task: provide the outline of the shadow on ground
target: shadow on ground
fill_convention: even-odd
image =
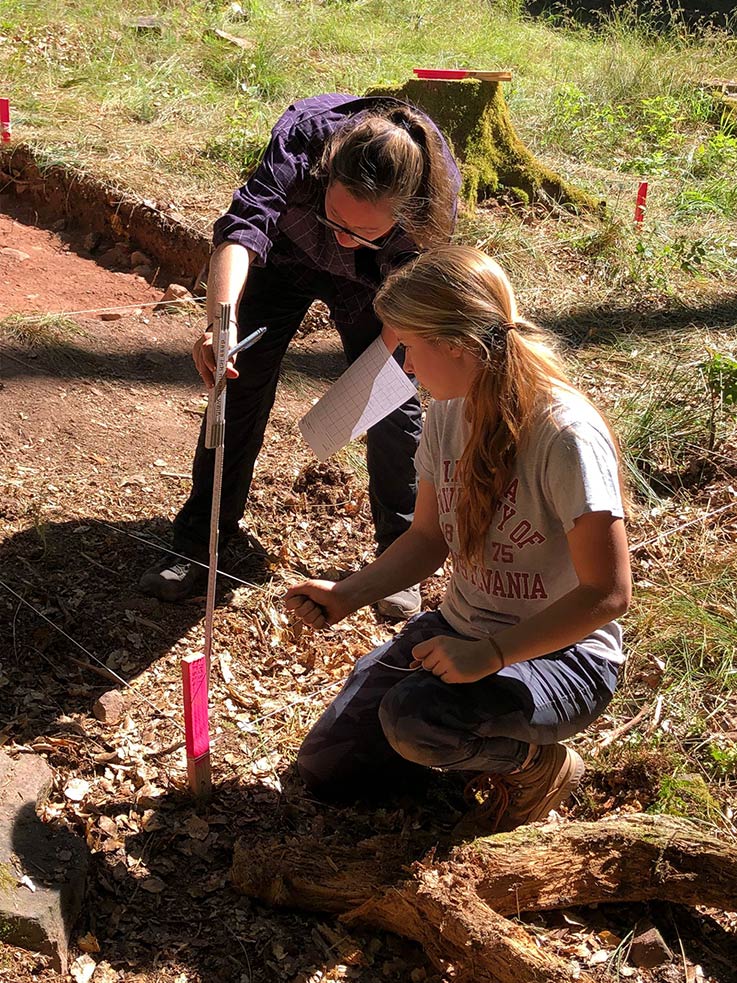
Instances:
[[[162,554],[169,528],[163,521],[105,523],[94,518],[58,523],[47,522],[4,539],[0,547],[0,598],[0,641],[4,679],[0,735],[24,745],[59,728],[59,720],[76,713],[89,714],[95,696],[117,684],[109,669],[131,683],[144,669],[171,652],[172,646],[205,618],[203,598],[172,606],[141,594],[136,587],[141,573]],[[221,569],[250,584],[268,579],[265,557],[239,552],[239,539],[221,560]],[[218,583],[220,599],[240,582],[222,575]]]
[[[541,325],[568,339],[576,347],[586,347],[592,344],[614,344],[623,337],[642,336],[667,331],[672,342],[678,333],[694,329],[732,330],[737,336],[737,293],[731,293],[698,306],[691,306],[674,302],[663,304],[604,305],[591,307],[574,307],[562,315],[550,316],[543,309],[536,314]]]

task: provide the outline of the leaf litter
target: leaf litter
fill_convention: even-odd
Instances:
[[[202,603],[168,606],[136,593],[137,575],[158,555],[139,540],[165,544],[167,524],[187,495],[190,458],[200,420],[201,399],[191,370],[172,380],[159,363],[140,359],[150,345],[151,328],[135,315],[115,323],[115,335],[87,341],[101,355],[93,392],[85,378],[59,380],[37,357],[38,372],[22,382],[9,380],[18,420],[0,424],[4,461],[0,482],[3,574],[34,606],[120,677],[121,713],[113,723],[96,719],[91,707],[112,684],[99,667],[12,597],[0,597],[7,623],[0,688],[9,710],[0,730],[4,750],[43,753],[57,777],[41,816],[83,837],[91,856],[90,882],[70,975],[79,983],[240,981],[408,980],[448,983],[414,944],[387,934],[347,932],[339,923],[263,907],[232,892],[227,879],[235,837],[340,837],[347,843],[406,827],[441,835],[458,819],[459,790],[440,784],[423,799],[347,810],[321,805],[307,796],[292,768],[300,742],[360,655],[390,637],[397,629],[366,610],[328,632],[314,634],[290,623],[279,602],[284,590],[307,574],[336,578],[372,559],[372,531],[363,473],[339,464],[317,465],[299,440],[295,422],[313,398],[282,388],[271,420],[246,516],[248,532],[223,556],[221,565],[242,582],[221,579],[214,626],[211,724],[215,798],[197,805],[188,794],[181,724],[180,659],[203,649]],[[572,967],[649,983],[669,977],[627,966],[620,955],[633,915],[582,911],[524,919],[540,943],[569,958]],[[322,322],[297,340],[290,367],[308,377],[310,362],[334,363],[335,339]],[[199,326],[166,312],[151,319],[159,346],[169,346],[183,364]],[[624,785],[588,808],[588,816],[642,808],[643,788]],[[55,979],[44,959],[18,952],[0,979]],[[661,516],[637,514],[634,541],[655,536],[662,528]],[[668,556],[655,544],[635,553],[641,574]],[[442,574],[423,585],[426,606],[438,605],[445,580]],[[715,543],[733,535],[734,519],[726,515],[712,526]],[[623,720],[607,717],[586,739],[590,746]],[[709,490],[709,503],[729,500],[724,483]],[[108,367],[134,363],[136,378]],[[699,514],[699,501],[670,521]],[[97,405],[105,383],[104,420]]]

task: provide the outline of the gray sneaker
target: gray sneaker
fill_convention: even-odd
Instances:
[[[167,602],[179,602],[205,593],[207,585],[208,568],[169,553],[143,573],[139,583],[140,592]]]
[[[377,601],[377,610],[385,617],[395,620],[405,620],[417,614],[421,611],[422,604],[419,585],[416,585]]]

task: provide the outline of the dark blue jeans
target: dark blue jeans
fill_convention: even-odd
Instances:
[[[256,460],[274,401],[282,360],[311,303],[318,298],[330,307],[338,286],[334,277],[316,271],[306,286],[304,270],[300,270],[300,283],[297,287],[287,267],[250,267],[245,292],[238,313],[239,340],[263,324],[269,329],[257,345],[238,356],[239,377],[227,383],[224,467],[219,531],[225,540],[236,531],[245,508]],[[378,547],[382,551],[410,526],[417,491],[414,457],[421,433],[421,409],[416,396],[370,429],[367,434],[367,460],[370,502]],[[192,493],[174,521],[174,547],[178,552],[204,559],[207,553],[213,482],[214,451],[204,447],[205,427],[203,423],[194,459]],[[366,293],[366,308],[350,323],[336,323],[348,364],[353,362],[379,335],[382,327],[371,306],[372,294],[369,288],[358,287]]]
[[[578,733],[599,716],[611,700],[616,685],[617,666],[578,645],[509,667],[475,683],[449,685],[425,670],[408,671],[414,645],[437,635],[460,637],[438,612],[427,612],[411,620],[399,635],[359,660],[339,695],[321,716],[303,742],[296,765],[309,790],[325,798],[359,798],[403,784],[428,767],[466,771],[509,773],[524,763],[530,744],[552,744]]]

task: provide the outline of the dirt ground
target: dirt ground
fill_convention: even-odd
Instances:
[[[204,604],[164,605],[137,592],[137,580],[167,542],[168,523],[187,496],[189,468],[205,400],[188,352],[203,323],[197,307],[153,311],[167,284],[132,273],[129,255],[100,242],[68,240],[64,229],[44,230],[11,199],[0,196],[0,297],[2,312],[65,312],[77,328],[52,326],[43,346],[25,337],[4,340],[0,368],[0,647],[0,745],[44,754],[58,777],[43,814],[84,838],[91,854],[90,885],[81,920],[74,930],[72,959],[86,949],[101,966],[93,979],[177,983],[347,980],[441,982],[453,978],[434,969],[419,948],[392,935],[348,933],[337,920],[266,908],[233,892],[227,880],[235,838],[318,837],[326,844],[355,843],[384,831],[406,836],[408,863],[423,854],[429,837],[446,835],[460,815],[460,786],[438,778],[422,794],[373,808],[340,809],[312,801],[291,770],[298,743],[356,657],[396,629],[365,612],[325,635],[298,635],[288,624],[279,602],[285,587],[299,577],[351,568],[372,556],[371,527],[360,459],[318,467],[299,434],[296,420],[343,367],[339,348],[323,314],[316,312],[290,350],[245,521],[261,548],[249,548],[245,537],[226,552],[215,620],[212,707],[214,799],[198,808],[188,796],[181,724],[180,658],[202,648]],[[535,920],[537,940],[593,974],[606,972],[598,952],[615,946],[647,912],[634,905]],[[735,925],[696,919],[696,927],[675,926],[690,965],[703,965],[706,979],[726,983]],[[585,818],[648,807],[648,783],[622,774],[619,784],[591,784],[572,814]],[[0,980],[56,979],[44,958],[6,949],[0,953]],[[91,711],[96,698],[113,687],[122,692],[123,710],[117,722],[104,724]],[[684,980],[683,960],[654,974],[630,973],[633,980]],[[426,604],[436,604],[443,588],[440,576],[426,585]],[[122,317],[103,321],[100,308],[126,307]]]

